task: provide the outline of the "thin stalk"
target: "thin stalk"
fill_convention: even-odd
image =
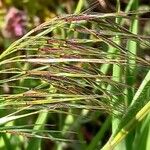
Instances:
[[[112,80],[117,82],[121,82],[121,69],[119,65],[115,64],[113,66],[113,71]],[[118,120],[119,122],[118,118],[113,117],[112,122],[112,134],[114,134],[118,125]],[[117,0],[117,11],[119,14],[120,10],[120,4],[119,0]],[[115,48],[112,47],[112,51],[116,51],[114,52],[119,53],[119,50]],[[117,36],[115,37],[119,40],[115,42],[118,44],[119,46],[120,42],[119,37]],[[116,23],[120,22],[119,21],[117,17],[116,19]],[[116,101],[114,100],[113,100],[111,101]],[[116,57],[115,59],[117,59]],[[114,90],[113,88],[112,90]]]
[[[148,117],[149,121],[147,124],[148,125],[148,129],[147,133],[148,132],[147,136],[146,145],[145,143],[146,147],[146,150],[149,150],[150,148],[150,143],[148,139],[150,139],[150,113]]]
[[[128,54],[128,65],[126,69],[126,84],[130,86],[131,87],[133,87],[136,80],[136,58],[138,46],[138,42],[136,41],[134,41],[130,40],[130,42],[129,40],[127,44]],[[132,33],[137,35],[138,33],[138,29],[139,23],[137,18],[138,16],[136,15],[134,16],[133,17],[133,21],[132,19],[130,30]],[[131,102],[133,98],[134,94],[135,93],[134,88],[127,88],[126,91],[126,103],[128,107]],[[130,133],[126,139],[126,146],[127,148],[131,148],[131,145],[133,145],[134,137],[135,139],[134,133]],[[133,10],[137,10],[138,8],[138,2],[139,4],[138,0],[134,0],[134,2],[132,4],[132,8]],[[130,65],[131,64],[133,65]]]
[[[149,72],[148,72],[140,86],[136,92],[133,98],[131,105],[132,107],[134,105],[138,98],[142,93],[142,92],[147,84],[150,82],[150,69]]]
[[[104,64],[103,66],[102,64],[101,71],[105,74],[106,74],[110,66],[110,64]],[[126,13],[130,10],[134,1],[135,0],[130,0],[125,10]],[[118,69],[119,69],[117,66],[113,68],[114,74],[115,77],[115,71],[117,75],[118,73],[119,75],[119,70]],[[114,127],[114,132],[115,134],[115,129],[116,125],[120,122],[119,121],[117,118],[113,125]],[[110,48],[108,52],[111,53],[116,53],[116,49],[114,49]],[[118,19],[118,24],[120,22],[121,25],[125,24],[124,23],[124,21],[121,17],[119,21]],[[120,8],[119,0],[117,2],[118,11]],[[134,54],[136,51],[136,47],[134,50]],[[134,28],[133,30],[135,30]],[[117,68],[117,72],[116,71]],[[117,23],[117,20],[116,21]]]
[[[102,73],[106,74],[107,73],[109,68],[110,68],[110,64],[103,64],[100,70]],[[128,13],[131,9],[132,5],[134,1],[135,0],[130,0],[128,4],[125,9],[125,13]],[[108,53],[115,53],[115,51],[113,51],[117,49],[112,49],[111,47],[108,51]],[[121,17],[119,21],[121,25],[123,25],[125,20],[122,18]],[[120,9],[120,5],[119,7],[120,4],[117,4],[119,9]]]
[[[38,117],[35,123],[35,125],[33,129],[34,130],[42,130],[44,127],[44,125],[46,121],[48,115],[48,111],[46,109],[45,112],[41,112]],[[33,140],[32,138],[29,142],[29,146],[28,144],[27,150],[40,150],[41,148],[41,141],[42,139],[33,138]]]
[[[76,14],[80,13],[82,9],[84,4],[84,0],[79,0],[79,1],[76,8],[74,12],[74,14]]]
[[[120,66],[116,64],[114,64],[113,67],[113,71],[112,80],[116,81],[117,82],[121,82],[122,69],[121,66]],[[112,116],[112,134],[113,136],[116,132],[120,122],[120,118],[119,120],[116,116]],[[125,145],[125,141],[122,141],[115,149],[115,150],[126,149]],[[117,11],[119,14],[120,10],[120,0],[117,0]],[[115,42],[118,43],[116,44],[120,45],[120,41],[121,42],[119,38],[119,36],[117,36],[115,37],[119,40]],[[118,18],[116,18],[116,23],[119,24],[120,24],[120,19]],[[114,51],[118,54],[121,52],[117,49],[111,51]],[[117,90],[112,87],[112,91],[118,92],[120,91],[115,91]],[[118,95],[117,99],[120,99],[122,98],[119,96]],[[111,100],[115,102],[117,100],[115,99],[113,99]],[[115,59],[117,59],[116,57]],[[118,56],[119,58],[119,55]]]
[[[128,122],[127,125],[124,126],[113,139],[110,139],[102,149],[103,150],[110,150],[114,148],[115,148],[115,147],[120,141],[124,139],[129,132],[134,128],[132,127],[136,127],[134,126],[141,121],[150,111],[150,99],[149,101],[135,116],[135,117]]]
[[[114,148],[120,141],[126,137],[126,136],[135,126],[137,124],[150,112],[150,98],[149,101],[136,113],[134,117],[130,119],[130,122],[129,120],[125,126],[121,129],[120,130],[116,135],[112,136],[112,138],[110,138],[110,139],[102,149],[103,150],[109,150]],[[142,93],[146,87],[147,88],[149,89],[150,77],[150,71],[149,71],[141,84],[134,97],[132,103],[130,107],[132,108],[133,107],[134,109],[135,105],[133,104],[139,104],[138,100],[139,101],[141,101],[141,99],[139,99],[140,95],[142,94],[144,94],[142,95],[147,94],[147,90],[143,93]]]
[[[105,133],[110,126],[111,121],[111,117],[108,117],[104,123],[103,123],[101,128],[100,129],[97,133],[96,135],[92,140],[86,149],[87,150],[92,150],[97,149],[95,148],[99,145],[98,144],[102,138],[103,138]]]
[[[142,119],[144,120],[140,123],[139,124],[137,128],[136,129],[136,135],[133,146],[133,149],[148,150],[150,149],[150,145],[149,141],[150,137],[150,112],[145,119]]]
[[[131,86],[132,87],[135,82],[136,78],[136,57],[137,53],[138,45],[137,41],[134,41],[130,40],[130,42],[129,40],[127,44],[128,54],[128,64],[129,64],[127,68],[126,79],[127,85]],[[134,34],[138,34],[138,29],[139,23],[137,19],[133,18],[131,25],[130,31]],[[127,94],[127,103],[129,103],[130,105],[132,98],[133,100],[134,90],[135,89],[128,88],[127,91],[126,96]],[[134,10],[137,10],[138,6],[138,0],[135,0],[133,4],[134,8]],[[135,18],[139,17],[136,15],[132,17],[137,17]],[[131,64],[133,65],[130,65]]]

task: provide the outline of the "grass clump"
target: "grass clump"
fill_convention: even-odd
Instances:
[[[32,149],[41,149],[43,141],[49,140],[54,144],[53,149],[63,149],[67,148],[74,149],[86,149],[90,150],[97,149],[108,149],[119,148],[119,142],[124,139],[122,143],[123,149],[138,148],[134,145],[141,143],[141,148],[148,149],[148,142],[144,142],[137,139],[137,135],[142,136],[148,130],[150,105],[150,74],[149,70],[150,66],[150,62],[142,57],[138,56],[138,50],[143,47],[150,48],[150,43],[149,36],[141,35],[138,32],[141,12],[129,12],[129,4],[124,12],[120,12],[120,4],[118,0],[118,12],[114,13],[101,14],[97,13],[80,13],[83,3],[79,1],[75,14],[60,16],[50,20],[36,27],[21,38],[10,45],[0,56],[0,72],[2,76],[0,80],[0,106],[4,116],[0,118],[0,126],[1,139],[9,149],[13,144],[13,140],[18,139],[18,143],[28,150]],[[87,137],[88,129],[83,128],[84,124],[97,120],[102,117],[106,117],[104,122],[97,122],[100,127],[97,131],[92,131],[92,139]],[[142,67],[144,71],[140,77],[142,81],[137,80]],[[124,28],[125,21],[130,23],[130,28]],[[106,136],[107,132],[111,136],[109,140]],[[10,92],[5,92],[4,87],[8,88]],[[134,6],[138,7],[138,3],[134,1]],[[109,128],[112,124],[112,136]],[[144,140],[148,140],[149,134],[147,134]],[[53,124],[52,127],[48,124],[50,120]],[[11,149],[17,149],[17,144]],[[130,145],[131,138],[133,146]],[[137,123],[138,127],[134,128]]]

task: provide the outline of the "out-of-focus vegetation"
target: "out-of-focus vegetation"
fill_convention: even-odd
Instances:
[[[95,150],[100,149],[107,150],[111,149],[126,150],[149,150],[150,148],[150,86],[150,4],[149,0],[81,0],[0,0],[0,149],[5,150],[70,150]]]

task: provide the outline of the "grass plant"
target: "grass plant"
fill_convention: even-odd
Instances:
[[[53,142],[53,149],[62,150],[66,148],[92,150],[97,149],[108,150],[121,148],[126,150],[133,149],[137,149],[136,145],[140,145],[140,149],[148,150],[150,145],[148,141],[150,134],[149,122],[150,102],[150,62],[137,54],[143,47],[150,48],[150,37],[140,34],[139,30],[140,16],[143,12],[138,11],[139,4],[138,1],[130,0],[124,13],[120,11],[120,1],[117,0],[117,12],[104,14],[100,13],[80,13],[84,5],[84,1],[80,0],[79,1],[74,14],[59,16],[36,27],[21,38],[10,45],[4,52],[0,54],[0,89],[0,106],[3,117],[0,118],[0,141],[4,141],[4,145],[0,145],[2,149],[21,149],[21,147],[28,150],[38,150],[42,149],[45,141]],[[104,122],[100,123],[98,131],[93,133],[91,142],[87,142],[83,130],[83,125],[91,121],[97,120],[101,117],[105,117]],[[140,74],[141,68],[145,71],[139,77],[143,80],[139,81],[138,76]],[[127,21],[131,25],[127,28],[124,26]],[[5,92],[6,86],[9,89],[9,93]],[[144,141],[139,139],[145,135]],[[49,120],[54,123],[50,125]],[[109,140],[106,134],[110,136]],[[18,142],[13,143],[16,139]]]

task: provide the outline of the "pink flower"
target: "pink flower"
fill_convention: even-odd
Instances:
[[[10,8],[6,16],[5,27],[4,32],[4,36],[9,38],[20,37],[24,35],[25,34],[25,30],[26,16],[24,12],[17,9],[13,7],[14,8]]]

